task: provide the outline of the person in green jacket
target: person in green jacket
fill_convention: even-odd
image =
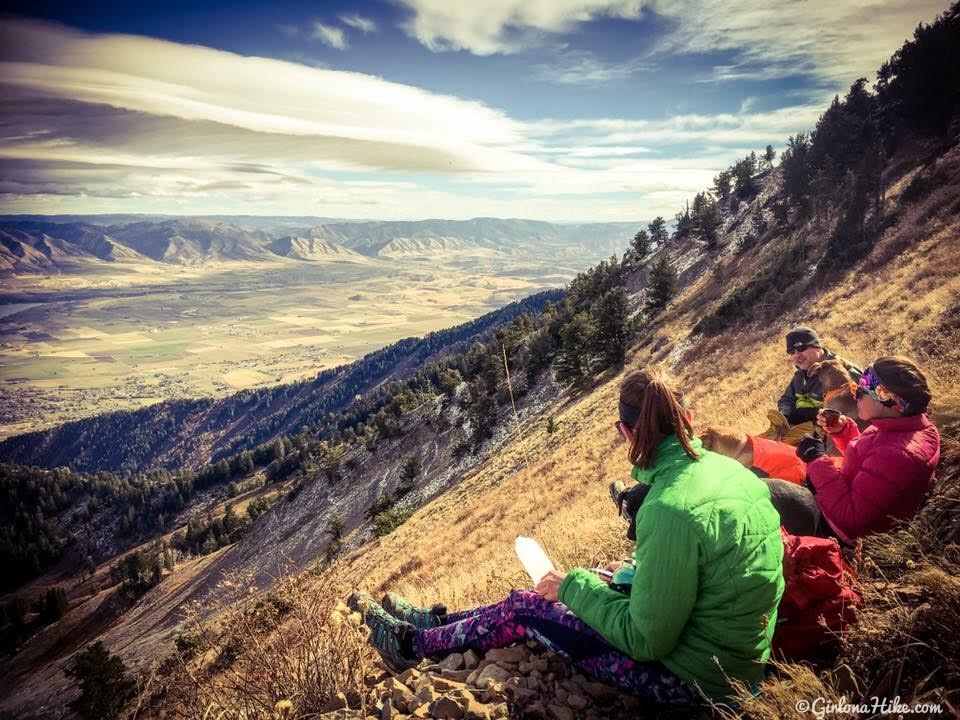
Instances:
[[[628,441],[633,480],[650,486],[636,517],[635,569],[631,584],[612,587],[604,573],[585,569],[547,573],[532,591],[514,591],[500,603],[452,614],[439,604],[428,609],[415,607],[391,593],[379,603],[365,593],[354,593],[348,604],[365,615],[372,643],[395,671],[416,665],[421,658],[439,658],[471,648],[480,652],[532,638],[575,663],[581,670],[649,701],[667,704],[694,704],[706,697],[723,701],[733,694],[735,682],[754,690],[760,682],[770,651],[779,600],[784,588],[780,523],[764,482],[737,462],[705,450],[694,433],[681,391],[657,374],[645,369],[629,375],[621,386],[617,429]]]

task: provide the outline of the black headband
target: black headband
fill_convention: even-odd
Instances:
[[[621,399],[619,402],[619,419],[633,430],[636,426],[640,418],[641,411],[635,407],[626,403]],[[681,407],[686,410],[686,405],[685,398],[681,395],[678,401]]]
[[[640,418],[640,410],[620,400],[619,403],[619,416],[621,421],[631,428],[635,428]]]

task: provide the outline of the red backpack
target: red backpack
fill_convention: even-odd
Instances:
[[[773,640],[773,655],[788,660],[812,659],[824,656],[833,650],[839,638],[856,619],[856,612],[864,603],[854,588],[856,581],[855,572],[843,558],[836,539],[792,535],[781,527],[785,548],[783,565],[786,584],[784,593],[779,605],[777,624]]]

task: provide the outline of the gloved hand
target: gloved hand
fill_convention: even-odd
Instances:
[[[815,422],[818,414],[819,408],[794,408],[787,417],[788,421],[791,426],[801,424],[807,422]]]
[[[818,434],[807,433],[802,438],[796,449],[796,454],[799,459],[808,464],[820,457],[826,455],[826,451],[823,440]]]
[[[641,483],[637,483],[629,487],[619,481],[610,485],[611,494],[621,515],[629,521],[627,533],[627,539],[636,540],[636,515],[651,486]]]

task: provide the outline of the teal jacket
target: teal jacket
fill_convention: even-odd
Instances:
[[[770,651],[778,604],[784,589],[783,554],[779,515],[772,505],[766,484],[736,461],[705,450],[697,439],[691,441],[701,459],[694,461],[686,455],[678,439],[672,435],[659,445],[651,469],[634,468],[633,477],[652,486],[637,515],[636,571],[630,596],[612,590],[595,575],[583,568],[571,571],[560,586],[559,600],[618,649],[639,661],[659,661],[677,676],[697,685],[706,696],[720,699],[730,695],[730,677],[752,688],[759,683]]]

